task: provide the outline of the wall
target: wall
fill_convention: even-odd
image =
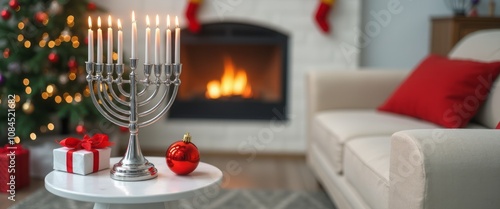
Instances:
[[[431,34],[430,27],[431,29],[430,21],[432,17],[441,16],[449,16],[453,15],[446,5],[444,0],[368,0],[363,2],[363,18],[361,27],[366,41],[361,41],[365,44],[361,47],[361,66],[366,67],[383,67],[411,69],[424,57],[429,53],[430,38]],[[396,12],[390,12],[391,18],[375,18],[381,14],[387,13],[391,4],[395,2],[399,2],[400,6]],[[479,7],[479,15],[488,15],[488,4],[489,0],[482,0]],[[497,0],[496,7],[496,15],[500,17],[500,2]],[[379,27],[373,26],[376,21]],[[375,30],[380,27],[380,30]],[[374,13],[379,15],[372,15]]]
[[[359,51],[353,50],[346,54],[346,49],[351,49],[356,45],[361,19],[361,0],[338,1],[331,18],[334,32],[330,35],[320,33],[313,20],[314,14],[318,1],[290,0],[205,0],[199,14],[199,19],[203,22],[230,21],[239,21],[263,25],[281,31],[290,36],[290,47],[289,58],[290,62],[289,83],[289,107],[287,111],[290,121],[283,123],[272,121],[234,121],[212,120],[183,120],[163,119],[151,126],[141,129],[139,133],[143,149],[165,150],[170,143],[181,138],[184,132],[191,132],[194,142],[203,150],[238,152],[243,153],[264,152],[301,153],[306,149],[305,80],[305,75],[308,70],[315,69],[325,70],[340,69],[354,69],[358,67]],[[113,16],[123,18],[126,27],[130,19],[130,10],[135,9],[140,24],[147,12],[150,15],[163,14],[179,15],[182,27],[186,23],[183,14],[187,0],[149,0],[137,1],[107,0],[102,3]],[[124,43],[130,43],[129,29],[124,28]],[[281,117],[283,110],[276,110],[276,117]],[[143,31],[144,24],[138,26],[139,31]],[[143,33],[139,33],[139,40],[143,40]],[[125,51],[129,51],[129,44],[125,44]],[[139,56],[144,53],[140,49]]]

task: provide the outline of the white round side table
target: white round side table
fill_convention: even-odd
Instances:
[[[84,176],[76,174],[72,174],[60,171],[51,171],[45,178],[45,188],[50,192],[58,196],[75,200],[95,203],[94,209],[166,209],[166,202],[184,198],[189,198],[204,189],[211,186],[219,186],[223,176],[222,172],[217,168],[209,164],[200,162],[197,168],[190,175],[182,176],[178,176],[169,170],[163,157],[146,157],[149,161],[153,163],[158,170],[158,177],[150,180],[132,182],[118,181],[111,179],[109,169],[104,170]],[[116,163],[122,158],[111,158],[111,165]]]

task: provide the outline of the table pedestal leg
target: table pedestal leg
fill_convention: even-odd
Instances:
[[[164,202],[159,202],[161,203],[154,203],[134,204],[115,204],[99,203],[95,203],[93,209],[166,209],[166,206]]]

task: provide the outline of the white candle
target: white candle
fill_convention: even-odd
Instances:
[[[175,36],[175,64],[180,64],[180,31],[178,18],[176,15],[175,23],[176,21]]]
[[[137,27],[135,17],[135,13],[133,10],[132,15],[132,32],[131,36],[132,40],[131,47],[131,58],[133,59],[137,58],[136,52],[137,38]]]
[[[123,64],[123,40],[122,27],[120,19],[118,19],[118,44],[117,42],[118,57],[117,64]]]
[[[98,26],[97,35],[97,63],[103,63],[103,43],[102,36],[101,23],[101,19],[99,15],[98,19],[98,23],[97,21]]]
[[[113,37],[112,22],[110,14],[108,17],[108,32],[107,37],[108,35],[107,50],[107,64],[113,64],[112,56],[113,54]]]
[[[150,26],[149,16],[146,16],[146,20],[147,26],[146,30],[145,45],[145,64],[149,64],[149,54],[150,36],[150,29],[149,24]]]
[[[92,27],[92,21],[90,15],[88,18],[88,23],[89,27],[88,32],[88,62],[93,62],[94,60],[94,47],[93,30],[91,29]]]
[[[155,65],[159,65],[160,63],[160,50],[161,38],[159,26],[159,17],[160,16],[156,15],[156,22],[155,39],[155,52],[154,56],[155,58],[154,63]]]
[[[170,64],[172,63],[171,58],[171,37],[170,22],[170,18],[168,14],[167,18],[167,22],[166,39],[166,64]]]

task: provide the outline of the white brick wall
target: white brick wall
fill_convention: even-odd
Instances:
[[[198,147],[203,150],[224,151],[238,151],[243,154],[255,151],[264,152],[300,153],[306,149],[305,81],[305,75],[308,70],[319,70],[352,69],[358,66],[359,54],[354,55],[352,60],[346,60],[340,48],[341,42],[356,46],[361,17],[361,0],[338,1],[330,17],[330,21],[333,25],[333,32],[330,36],[320,33],[314,22],[314,14],[318,1],[308,0],[205,0],[199,14],[200,22],[239,21],[263,25],[283,32],[289,35],[290,40],[289,65],[289,116],[291,120],[283,124],[272,124],[268,121],[232,121],[210,120],[162,120],[153,125],[140,130],[141,146],[145,149],[164,150],[173,141],[181,138],[184,132],[191,132]],[[179,15],[181,24],[185,26],[184,13],[187,0],[157,0],[129,1],[125,4],[122,0],[108,0],[101,4],[108,9],[109,13],[124,20],[129,20],[132,8],[136,11],[139,23],[144,15],[166,14]],[[216,6],[230,6],[224,13],[217,12]],[[129,43],[130,39],[127,28],[123,28],[125,32],[124,42]],[[139,40],[143,40],[143,34],[139,32]],[[284,124],[284,129],[275,127]],[[125,51],[129,51],[128,44],[126,44]],[[141,32],[144,26],[138,27]]]

